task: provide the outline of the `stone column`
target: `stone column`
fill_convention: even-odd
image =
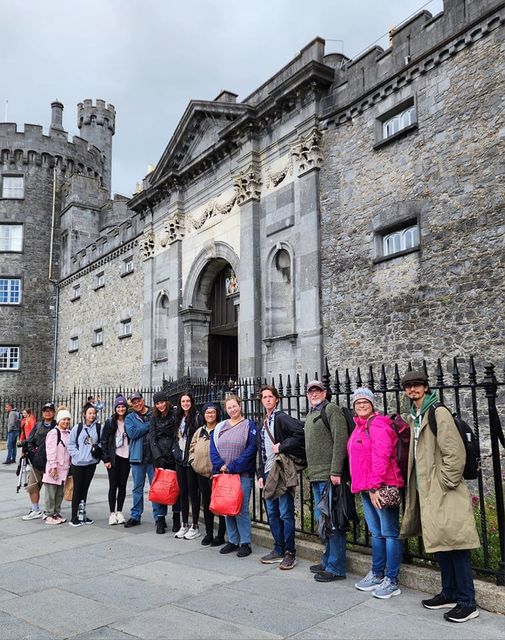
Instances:
[[[142,311],[143,315],[142,370],[142,386],[149,387],[152,385],[152,339],[153,317],[153,307],[152,294],[153,290],[154,256],[154,244],[155,238],[150,219],[142,237],[139,241],[139,248],[143,261],[144,284],[143,291],[143,307]]]
[[[189,308],[181,311],[180,316],[182,320],[183,330],[184,369],[183,374],[190,373],[191,378],[202,377],[208,377],[208,341],[211,310],[200,310]]]

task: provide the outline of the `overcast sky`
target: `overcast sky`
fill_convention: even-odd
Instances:
[[[444,8],[442,0],[296,0],[105,0],[0,0],[0,121],[41,124],[46,132],[50,122],[50,103],[57,98],[65,105],[63,125],[70,134],[77,135],[76,104],[84,98],[102,98],[115,105],[117,116],[113,147],[112,190],[129,196],[146,172],[148,163],[157,163],[190,99],[213,100],[223,88],[237,93],[240,101],[287,63],[316,35],[326,39],[326,52],[342,52],[353,58],[378,39],[381,46],[387,46],[386,32],[423,7],[434,15]]]

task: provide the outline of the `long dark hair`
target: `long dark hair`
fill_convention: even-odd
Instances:
[[[192,424],[196,418],[197,410],[194,397],[192,393],[188,391],[185,391],[180,394],[178,401],[177,409],[176,414],[176,418],[179,425],[183,418],[185,418],[186,424]],[[187,396],[191,401],[191,407],[186,417],[180,403],[183,396]]]
[[[169,415],[172,409],[172,405],[171,404],[167,399],[166,404],[166,409],[165,413],[162,413],[156,406],[156,404],[154,404],[152,411],[154,417],[156,418],[160,418],[165,417]]]

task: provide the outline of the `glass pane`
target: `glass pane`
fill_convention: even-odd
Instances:
[[[396,253],[401,250],[401,240],[399,231],[391,234],[386,235],[383,240],[383,255],[390,255]]]
[[[403,233],[402,238],[403,249],[407,249],[417,247],[419,243],[419,233],[417,225],[407,228]]]

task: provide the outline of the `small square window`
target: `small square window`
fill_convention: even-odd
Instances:
[[[20,362],[20,346],[0,346],[0,370],[19,370]]]
[[[101,288],[105,286],[105,277],[104,272],[101,272],[96,275],[95,284],[95,290]]]
[[[24,199],[24,176],[3,176],[2,181],[2,198],[11,199]]]
[[[72,287],[72,294],[71,301],[73,301],[78,300],[81,296],[81,288],[80,284],[77,284]]]
[[[93,346],[103,345],[103,330],[104,329],[100,328],[95,330],[94,331],[94,339]]]
[[[130,274],[134,272],[133,256],[129,256],[123,260],[122,271],[121,276],[125,276]]]
[[[17,278],[0,278],[0,304],[13,305],[21,304],[21,279]]]
[[[23,243],[23,225],[19,224],[0,224],[0,251],[5,252],[21,252]]]
[[[121,328],[119,337],[120,339],[124,338],[129,337],[132,335],[132,323],[130,318],[121,321]]]
[[[78,336],[72,336],[70,339],[69,352],[73,352],[78,351],[79,347],[79,340]]]

